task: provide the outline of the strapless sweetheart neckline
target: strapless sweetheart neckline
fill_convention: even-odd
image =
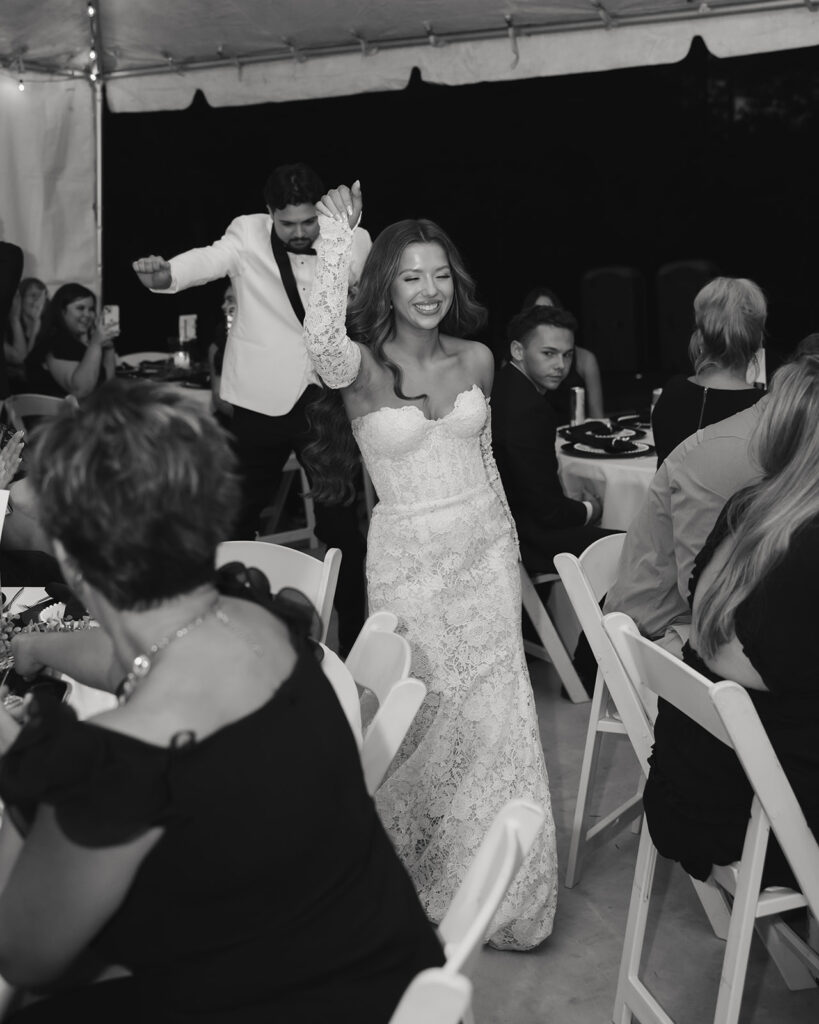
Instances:
[[[383,406],[358,416],[351,420],[352,425],[373,416],[385,412],[391,412],[402,413],[409,410],[415,410],[427,423],[436,424],[444,422],[457,411],[461,399],[477,390],[480,395],[485,395],[478,384],[474,384],[469,388],[458,393],[455,398],[452,409],[442,416],[437,418],[427,417],[418,406],[408,404],[396,407],[392,406]]]

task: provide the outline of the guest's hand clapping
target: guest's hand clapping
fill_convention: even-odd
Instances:
[[[356,180],[351,187],[341,185],[325,194],[315,206],[318,213],[336,220],[342,220],[346,217],[351,228],[355,227],[360,219],[363,207],[363,202],[360,182]]]

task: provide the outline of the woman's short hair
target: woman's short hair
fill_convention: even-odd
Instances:
[[[141,381],[112,380],[95,391],[79,409],[69,407],[40,427],[36,435],[31,476],[40,500],[43,526],[51,537],[60,541],[87,581],[119,609],[145,608],[192,589],[214,578],[214,555],[217,544],[230,537],[240,500],[236,460],[218,423],[170,386]]]
[[[694,298],[695,329],[690,342],[689,353],[696,372],[709,366],[744,371],[763,343],[767,306],[764,294],[758,285],[748,279],[717,277],[704,286]]]

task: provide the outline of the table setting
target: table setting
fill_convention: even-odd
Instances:
[[[34,680],[25,680],[15,674],[11,642],[14,635],[22,633],[61,632],[97,628],[97,623],[93,621],[65,584],[55,583],[42,587],[2,588],[3,605],[0,614],[0,698],[7,709],[12,710],[24,702],[25,694],[34,688],[48,689],[53,697],[71,704],[79,718],[89,717],[116,706],[116,698],[111,694],[82,685],[62,674],[45,670]]]
[[[152,353],[150,358],[138,359],[125,355],[117,367],[116,373],[118,377],[171,384],[185,390],[190,396],[210,408],[210,373],[207,365],[191,361],[190,353],[185,350],[173,354]]]
[[[643,501],[656,471],[656,456],[650,422],[634,412],[606,419],[591,420],[558,429],[557,449],[560,478],[567,496],[579,499],[590,490],[600,498],[603,508],[600,524],[603,528],[627,530]]]

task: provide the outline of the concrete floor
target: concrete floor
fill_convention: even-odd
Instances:
[[[589,855],[580,882],[570,891],[561,883],[553,936],[531,953],[507,953],[487,948],[481,953],[473,983],[476,1024],[606,1024],[611,1018],[638,838],[627,829],[618,837]],[[659,860],[642,976],[677,1024],[702,1024],[713,1019],[724,945],[714,937],[688,879],[677,865]],[[564,871],[590,704],[573,705],[561,697],[550,666],[531,660],[530,665],[550,783],[557,833],[561,880]],[[819,989],[790,993],[756,937],[753,943],[740,1021],[744,1024],[812,1024],[819,1020]],[[638,777],[637,763],[625,739],[605,737],[599,777],[606,779],[601,805],[607,810],[632,793]]]

